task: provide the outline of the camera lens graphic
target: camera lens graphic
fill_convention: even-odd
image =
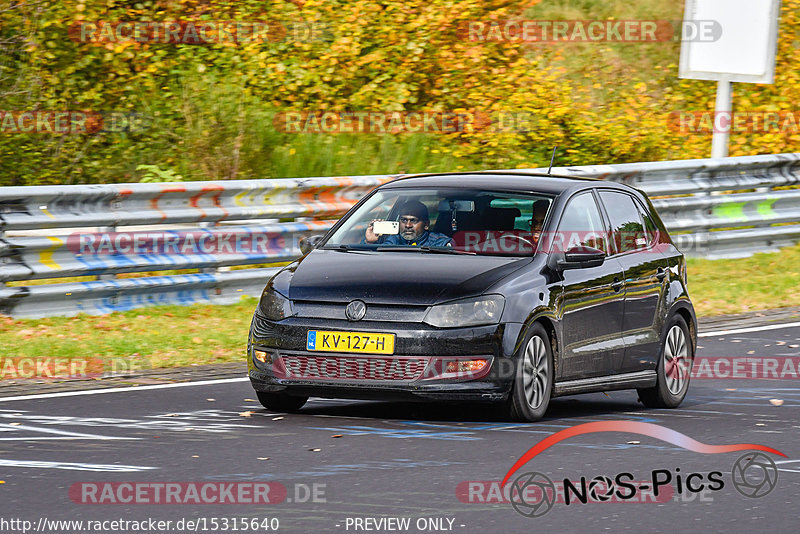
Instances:
[[[588,488],[588,492],[591,499],[597,502],[605,502],[610,500],[614,494],[615,488],[614,482],[608,476],[597,476],[590,481]]]
[[[534,472],[528,472],[519,476],[512,482],[509,497],[512,507],[520,514],[530,518],[544,516],[553,506],[556,499],[556,493],[555,486],[551,479],[542,473]]]
[[[735,463],[732,469],[732,478],[733,484],[737,491],[745,497],[754,498],[760,498],[769,494],[777,486],[778,474],[777,467],[773,460],[761,452],[754,452],[741,456]]]

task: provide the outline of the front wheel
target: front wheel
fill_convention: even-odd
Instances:
[[[683,318],[676,314],[668,322],[657,367],[657,384],[652,388],[638,389],[639,397],[645,406],[653,408],[674,408],[681,404],[687,393],[690,379],[690,373],[694,356],[688,328]]]
[[[554,372],[553,365],[553,358],[548,335],[542,326],[536,322],[531,328],[518,354],[515,378],[509,402],[509,411],[512,418],[516,420],[536,421],[542,418],[547,410],[552,393]]]
[[[258,400],[266,409],[274,411],[290,413],[298,411],[307,401],[309,397],[303,396],[293,396],[283,393],[256,392]]]

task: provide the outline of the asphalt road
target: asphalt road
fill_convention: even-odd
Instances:
[[[416,404],[312,399],[299,415],[277,414],[261,409],[248,383],[240,379],[136,387],[102,392],[47,393],[45,397],[0,396],[0,528],[0,532],[265,532],[583,532],[628,531],[797,532],[800,515],[800,388],[797,376],[781,366],[800,357],[800,325],[763,331],[703,335],[697,358],[728,358],[731,373],[735,359],[779,359],[782,379],[694,378],[684,405],[674,410],[645,410],[632,390],[555,399],[545,420],[534,424],[508,423],[481,406]],[[621,420],[659,425],[663,428],[641,425],[568,437],[550,446],[511,475],[507,494],[518,501],[516,508],[504,498],[499,482],[526,451],[550,435],[583,424]],[[543,516],[527,517],[547,509],[529,484],[526,502],[512,488],[543,480],[544,475],[558,487],[571,480],[569,505],[561,494]],[[664,427],[707,445],[755,444],[779,450],[785,457],[769,452],[757,457],[750,445],[733,452],[697,452],[701,446],[667,433]],[[734,467],[742,455],[757,462],[745,470]],[[586,480],[587,504],[580,502],[581,476]],[[613,487],[591,482],[602,475],[611,479]],[[637,481],[636,493],[616,482]],[[52,523],[59,520],[83,521],[82,525]],[[774,473],[765,457],[777,463]]]

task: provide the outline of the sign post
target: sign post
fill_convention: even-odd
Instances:
[[[711,156],[715,158],[727,156],[729,136],[733,119],[732,96],[732,82],[773,83],[777,43],[780,0],[685,0],[685,8],[679,74],[680,78],[718,81]],[[688,35],[687,29],[696,29],[709,21],[713,21],[722,29],[719,35],[693,31]]]

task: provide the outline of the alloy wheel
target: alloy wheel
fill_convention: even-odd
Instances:
[[[533,408],[537,408],[541,405],[550,385],[548,382],[548,372],[549,360],[546,348],[542,339],[538,335],[532,337],[527,344],[524,356],[523,365],[523,380],[525,396],[528,404]]]
[[[682,327],[675,325],[669,330],[664,348],[664,370],[667,388],[671,394],[678,395],[682,390],[689,379],[691,363],[688,356],[688,349],[685,336]]]

